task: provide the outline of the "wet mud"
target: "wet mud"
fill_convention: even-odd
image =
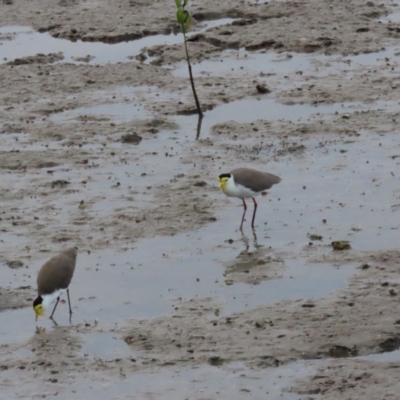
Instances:
[[[398,240],[400,197],[398,169],[400,161],[398,59],[399,13],[393,2],[347,1],[194,2],[189,6],[194,19],[188,41],[198,93],[205,115],[199,132],[180,33],[175,23],[174,2],[29,1],[13,0],[0,5],[0,170],[2,177],[0,228],[0,392],[8,398],[48,398],[149,399],[204,398],[331,399],[346,396],[353,399],[396,398],[398,380],[395,367],[399,359],[399,263]],[[45,317],[35,324],[31,303],[35,296],[36,275],[41,265],[57,251],[75,244],[79,247],[77,269],[70,289],[73,313],[70,325],[66,298],[61,301],[55,316],[57,326]],[[225,197],[217,187],[217,176],[241,165],[278,174],[283,181],[259,197],[255,231],[250,228],[250,209],[242,232],[238,231],[243,208],[240,200]],[[338,249],[331,242],[348,241],[349,247]]]

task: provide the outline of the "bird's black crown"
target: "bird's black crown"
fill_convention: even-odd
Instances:
[[[225,178],[230,178],[231,176],[231,174],[229,173],[225,173],[220,175],[219,176],[220,179]]]
[[[33,307],[35,307],[43,302],[43,298],[40,296],[39,296],[34,300],[33,305]]]

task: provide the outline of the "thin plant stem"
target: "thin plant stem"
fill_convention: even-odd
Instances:
[[[203,118],[203,113],[198,99],[195,87],[193,78],[192,71],[189,54],[187,45],[187,41],[185,32],[185,28],[183,24],[181,26],[184,38],[184,41],[186,56],[188,64],[188,67],[191,85],[196,105],[197,111],[199,115],[199,117]]]

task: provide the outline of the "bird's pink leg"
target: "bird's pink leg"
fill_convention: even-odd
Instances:
[[[244,220],[245,215],[247,210],[247,206],[245,200],[243,199],[242,198],[244,210],[242,218],[240,227],[240,231],[244,230],[242,228]]]
[[[57,300],[52,312],[51,316],[48,318],[53,319],[53,315],[60,300],[60,297],[57,297]]]

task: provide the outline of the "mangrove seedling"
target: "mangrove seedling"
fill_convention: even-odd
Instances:
[[[188,49],[187,43],[187,39],[186,34],[190,26],[191,21],[191,17],[189,13],[186,9],[189,0],[175,0],[176,5],[177,9],[176,18],[177,16],[177,21],[182,31],[184,40],[184,46],[185,50],[186,58],[188,65],[189,74],[192,90],[199,118],[203,118],[203,115],[199,101],[197,95],[194,82]]]

